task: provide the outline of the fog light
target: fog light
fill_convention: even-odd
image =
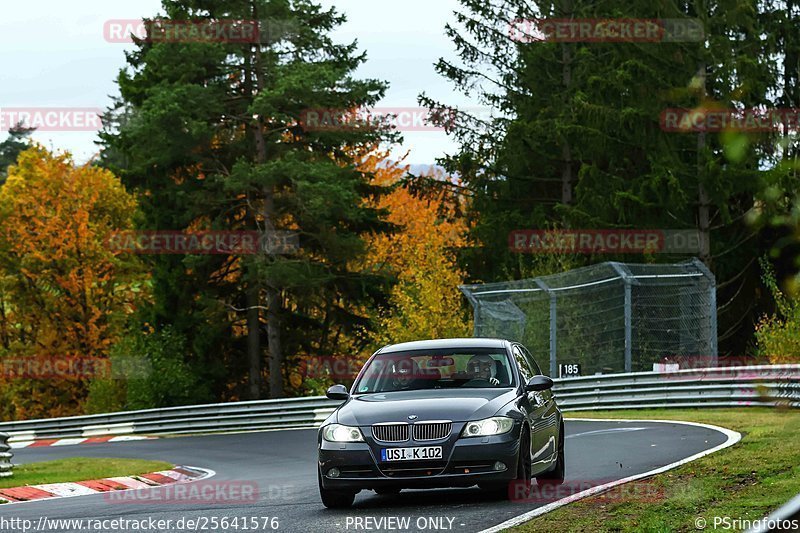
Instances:
[[[338,478],[340,474],[340,472],[338,468],[333,468],[328,471],[328,476],[332,478]]]
[[[496,471],[505,471],[508,467],[503,463],[499,461],[498,461],[494,463],[493,468]]]

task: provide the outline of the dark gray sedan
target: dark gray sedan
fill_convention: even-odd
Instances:
[[[350,506],[359,490],[373,490],[380,494],[396,493],[405,488],[462,487],[477,485],[486,490],[508,496],[530,483],[534,476],[539,483],[562,484],[564,477],[564,423],[551,391],[553,380],[543,375],[528,351],[521,344],[501,339],[470,338],[420,341],[387,346],[377,351],[366,363],[349,392],[342,384],[330,387],[327,396],[345,402],[325,420],[319,431],[319,489],[324,506],[333,508]]]

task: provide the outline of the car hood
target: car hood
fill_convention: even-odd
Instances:
[[[416,415],[418,421],[433,420],[450,420],[454,422],[462,422],[490,417],[496,414],[503,406],[516,398],[515,390],[510,388],[492,389],[488,388],[476,389],[441,389],[418,391],[403,391],[357,395],[349,399],[338,411],[337,417],[340,424],[355,426],[367,426],[382,422],[409,422],[408,415]]]

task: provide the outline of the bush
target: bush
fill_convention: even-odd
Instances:
[[[800,301],[784,294],[777,285],[774,271],[768,261],[762,258],[760,262],[763,272],[762,280],[772,294],[777,306],[777,313],[770,316],[764,316],[757,325],[755,334],[759,356],[768,359],[772,364],[793,363],[800,362]]]
[[[187,345],[186,338],[168,326],[158,332],[152,333],[137,332],[126,337],[112,348],[110,354],[112,379],[95,380],[91,385],[85,411],[92,413],[155,408],[208,402],[212,396],[201,378],[186,361]]]
[[[82,404],[87,394],[88,384],[85,380],[52,377],[44,378],[32,378],[15,377],[13,360],[23,360],[36,358],[37,353],[35,347],[15,342],[10,349],[0,349],[0,420],[4,421],[46,418],[78,415],[82,413]]]

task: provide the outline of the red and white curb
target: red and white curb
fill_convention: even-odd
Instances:
[[[117,491],[133,490],[199,481],[213,476],[216,472],[206,469],[187,466],[177,466],[172,469],[168,470],[133,476],[113,477],[96,480],[73,482],[33,485],[4,489],[0,489],[0,503],[13,504],[48,499],[79,496]]]
[[[82,444],[95,444],[113,442],[122,442],[153,439],[158,437],[142,436],[129,436],[124,435],[120,436],[86,437],[51,439],[27,440],[16,440],[10,439],[9,446],[13,449],[50,446],[62,446]]]

